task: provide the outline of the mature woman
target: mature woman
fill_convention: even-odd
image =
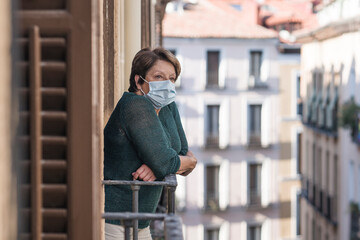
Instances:
[[[153,50],[147,49],[140,50],[133,59],[130,80],[129,92],[125,92],[114,110],[104,130],[104,179],[120,180],[140,180],[147,181],[162,180],[167,175],[173,173],[187,175],[195,168],[197,161],[189,149],[176,105],[174,101],[176,93],[174,84],[180,74],[181,68],[177,58],[166,50],[161,48],[157,48]],[[105,186],[105,212],[129,212],[132,208],[132,192],[130,186]],[[155,212],[163,187],[155,186],[142,186],[139,192],[139,212]],[[119,220],[106,220],[105,229],[106,239],[122,239],[124,230]],[[148,221],[139,220],[139,239],[151,239]]]

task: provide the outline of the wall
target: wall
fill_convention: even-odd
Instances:
[[[329,73],[324,79],[324,84],[331,84],[332,79],[330,73],[333,71],[340,74],[339,78],[335,79],[335,84],[339,85],[339,107],[353,95],[358,104],[360,103],[360,97],[358,93],[360,92],[360,74],[357,69],[360,69],[360,48],[358,44],[360,40],[360,32],[351,32],[319,42],[313,42],[304,44],[302,48],[302,70],[303,82],[305,89],[307,84],[311,83],[311,71],[316,68],[323,69],[325,73]],[[331,156],[338,154],[338,166],[334,166],[332,159],[329,164],[322,158],[321,160],[324,167],[328,164],[330,171],[329,175],[330,180],[334,178],[334,172],[337,168],[338,180],[338,189],[334,189],[334,184],[329,184],[329,190],[331,194],[338,193],[338,235],[338,239],[348,239],[349,235],[350,223],[349,204],[350,200],[349,197],[351,190],[354,196],[353,201],[359,203],[360,199],[358,189],[360,188],[359,181],[360,174],[359,170],[360,164],[360,149],[350,139],[349,130],[339,128],[337,139],[328,138],[325,136],[318,136],[310,130],[306,131],[305,145],[307,140],[311,143],[315,142],[325,150],[328,150]],[[325,223],[321,225],[325,231],[335,235]],[[312,162],[310,159],[308,166],[307,172],[312,172]],[[352,175],[350,173],[350,162],[352,162],[355,169]],[[322,183],[326,184],[326,179],[322,179]],[[351,181],[354,185],[348,185]],[[303,148],[305,152],[306,144]],[[308,156],[312,156],[310,151]],[[353,175],[353,180],[349,178]],[[305,156],[306,152],[302,155]]]
[[[0,1],[0,28],[2,31],[0,38],[0,112],[1,119],[0,124],[0,130],[1,134],[0,139],[0,156],[1,160],[0,177],[0,189],[2,189],[2,193],[0,195],[0,239],[15,240],[16,238],[17,225],[16,210],[16,181],[12,157],[12,126],[12,108],[13,106],[11,98],[12,91],[11,84],[11,38],[12,34],[11,9],[11,0]]]
[[[279,205],[278,171],[279,143],[278,131],[279,95],[279,66],[277,61],[279,57],[275,47],[276,39],[182,39],[164,38],[164,47],[176,50],[176,54],[182,65],[181,84],[177,91],[177,102],[185,131],[189,142],[189,147],[198,159],[198,164],[193,173],[186,177],[185,212],[181,213],[185,227],[185,235],[187,240],[196,239],[202,239],[205,227],[214,226],[220,226],[220,239],[228,240],[235,239],[246,239],[248,224],[263,223],[263,239],[278,239],[279,235],[278,228],[278,210],[275,206]],[[220,164],[220,199],[225,196],[228,206],[227,210],[213,213],[204,211],[205,168],[207,164]],[[269,148],[247,149],[248,103],[262,103],[264,107],[263,115],[264,123],[263,128]],[[263,206],[252,209],[247,204],[248,162],[262,162],[266,173],[263,177],[267,181],[262,193],[267,202]],[[223,131],[224,147],[220,150],[205,149],[206,104],[220,104],[220,139]],[[268,83],[269,88],[260,90],[248,90],[249,60],[249,50],[263,50],[264,61],[261,75]],[[219,72],[222,89],[212,90],[206,89],[206,50],[220,50],[220,67]],[[221,186],[228,186],[228,189],[221,190]],[[225,173],[221,175],[222,168]]]

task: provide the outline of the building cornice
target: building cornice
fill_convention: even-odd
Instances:
[[[303,44],[304,43],[308,43],[316,41],[322,41],[339,36],[346,33],[360,31],[360,15],[357,16],[349,19],[347,19],[338,21],[330,23],[322,27],[316,29],[296,36],[296,42],[299,43]]]

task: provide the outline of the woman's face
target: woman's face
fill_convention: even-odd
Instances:
[[[161,81],[170,80],[174,83],[176,79],[176,75],[174,66],[170,63],[166,61],[162,60],[159,60],[155,62],[155,63],[148,71],[146,76],[141,76],[144,77],[148,82],[157,81]],[[149,92],[149,84],[145,82],[141,85],[138,83],[140,76],[136,74],[135,79],[138,89],[142,89],[146,94]]]

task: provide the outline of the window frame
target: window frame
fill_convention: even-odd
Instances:
[[[220,87],[220,72],[221,52],[220,50],[216,50],[208,49],[206,52],[206,88],[211,89],[221,88]],[[210,69],[212,65],[209,64],[209,55],[210,53],[214,54],[215,52],[217,55],[217,67],[216,71],[217,77],[217,81],[216,85],[215,83],[208,84],[210,83],[209,79],[210,81],[211,74],[215,74],[212,72],[215,71],[214,69],[211,71]]]
[[[226,149],[229,145],[229,134],[230,128],[229,130],[230,122],[230,105],[229,107],[230,102],[228,97],[227,97],[220,98],[215,98],[205,99],[203,103],[203,111],[204,115],[203,122],[204,120],[203,139],[203,148],[205,149],[209,149],[209,147],[207,145],[207,138],[208,120],[206,116],[208,115],[207,108],[207,106],[212,105],[218,105],[220,106],[219,111],[219,145],[220,146],[214,148],[216,149]]]

